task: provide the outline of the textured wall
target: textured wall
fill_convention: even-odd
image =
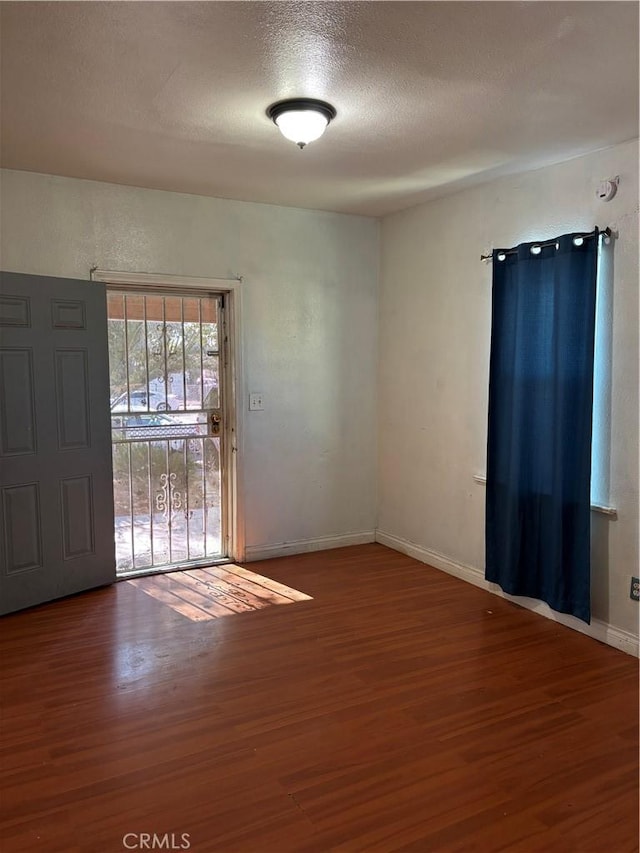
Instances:
[[[244,361],[247,389],[264,393],[266,411],[245,413],[244,456],[247,546],[258,546],[375,529],[375,399],[377,315],[378,222],[372,219],[208,198],[6,170],[2,174],[2,268],[15,271],[87,279],[92,268],[211,277],[243,276]]]
[[[638,605],[629,600],[629,578],[638,568],[638,172],[637,143],[627,143],[559,165],[508,178],[387,217],[382,225],[379,398],[379,529],[468,566],[484,568],[484,487],[473,482],[472,475],[485,472],[490,316],[491,266],[478,260],[488,249],[608,224],[620,231],[611,256],[605,259],[599,347],[596,481],[594,498],[618,508],[617,521],[593,512],[593,616],[617,627],[637,633]],[[621,182],[617,197],[607,204],[597,200],[594,192],[600,179],[620,174]]]

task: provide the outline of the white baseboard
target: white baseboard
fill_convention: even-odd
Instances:
[[[553,611],[546,603],[530,598],[510,595],[502,591],[499,586],[486,580],[481,569],[456,562],[443,555],[377,529],[375,541],[403,553],[431,566],[477,586],[489,592],[565,626],[571,628],[631,655],[639,657],[639,637],[629,632],[597,619],[592,619],[590,626],[575,617]]]
[[[376,535],[374,530],[320,537],[315,539],[296,540],[272,545],[247,545],[245,549],[245,561],[249,562],[283,556],[332,549],[354,545],[372,543],[376,541]]]

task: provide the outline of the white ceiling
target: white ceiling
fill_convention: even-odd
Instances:
[[[638,4],[634,2],[38,2],[2,2],[2,165],[12,168],[213,196],[380,216],[503,174],[532,169],[638,136]],[[269,103],[293,95],[328,99],[339,112],[323,138],[302,151],[282,137],[264,113]]]

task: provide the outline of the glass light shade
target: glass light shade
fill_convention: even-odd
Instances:
[[[283,136],[301,146],[318,139],[324,132],[328,124],[328,117],[315,110],[303,109],[283,112],[274,119]]]

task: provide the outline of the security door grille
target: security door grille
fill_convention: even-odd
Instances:
[[[108,294],[108,325],[111,395],[111,416],[114,486],[116,557],[118,575],[128,575],[224,559],[226,552],[223,474],[224,443],[222,344],[224,340],[222,296],[148,295],[112,290]]]

